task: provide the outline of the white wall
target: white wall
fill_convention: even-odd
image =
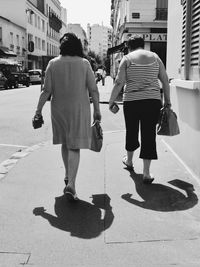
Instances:
[[[164,137],[165,140],[173,149],[192,171],[200,178],[200,119],[200,82],[196,81],[189,81],[177,79],[179,76],[178,70],[180,66],[181,58],[181,50],[182,20],[182,8],[180,0],[169,0],[169,6],[168,13],[169,11],[168,24],[168,33],[167,66],[167,70],[169,77],[177,78],[172,81],[171,86],[171,96],[172,106],[173,110],[177,113],[180,130],[180,135],[172,137]]]
[[[168,33],[167,54],[167,70],[169,78],[179,78],[179,70],[181,62],[181,54],[182,34],[182,7],[180,3],[182,1],[178,0],[169,0],[168,3]]]

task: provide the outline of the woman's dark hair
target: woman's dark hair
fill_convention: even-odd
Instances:
[[[129,39],[127,43],[129,49],[134,50],[138,48],[144,48],[144,38],[139,35],[135,35],[130,38]]]
[[[81,41],[74,33],[65,33],[60,40],[60,54],[63,56],[76,56],[83,57],[83,49]]]

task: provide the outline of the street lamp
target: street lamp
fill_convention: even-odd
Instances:
[[[26,13],[30,12],[30,15],[33,15],[34,13],[34,11],[32,9],[28,8],[26,9]]]

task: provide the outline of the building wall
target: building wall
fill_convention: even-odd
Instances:
[[[196,81],[179,79],[179,70],[181,62],[181,58],[180,54],[181,48],[181,37],[182,27],[181,23],[182,19],[182,8],[180,0],[169,0],[168,21],[168,34],[167,65],[167,69],[169,76],[175,78],[171,84],[171,93],[172,107],[178,116],[178,120],[180,128],[180,135],[173,137],[165,138],[166,141],[195,174],[200,178],[200,149],[199,151],[200,143],[200,119],[199,121],[200,113],[200,91],[200,82]]]
[[[89,49],[99,55],[102,60],[106,57],[108,48],[109,48],[111,40],[110,37],[111,33],[111,29],[105,26],[97,24],[91,25],[93,26],[88,25],[88,30],[87,34],[88,34],[89,45]]]
[[[0,3],[0,15],[12,21],[16,24],[22,27],[26,28],[26,24],[27,20],[25,15],[26,7],[26,0],[19,0],[21,1],[13,0],[1,0]]]
[[[181,57],[182,34],[182,7],[179,0],[170,0],[168,3],[168,36],[167,57],[167,66],[166,66],[169,78],[178,78],[180,77]]]
[[[17,25],[10,20],[8,20],[2,17],[0,17],[0,26],[2,29],[2,41],[0,44],[0,46],[6,47],[13,51],[18,56],[14,59],[24,64],[25,64],[25,49],[27,49],[26,46],[26,29]],[[11,32],[13,34],[13,38],[11,41]],[[17,35],[19,39],[17,41]]]
[[[166,65],[166,58],[167,36],[167,0],[166,0],[165,5],[165,17],[161,19],[156,12],[157,8],[157,0],[129,0],[131,1],[123,0],[119,1],[114,1],[112,6],[111,21],[113,21],[113,47],[121,44],[128,40],[128,38],[135,34],[140,34],[144,37],[145,43],[145,49],[150,50],[158,54]],[[111,73],[113,73],[113,78],[116,74],[118,69],[118,63],[124,54],[122,52],[121,55],[113,55],[111,59]]]
[[[149,22],[154,20],[155,18],[155,12],[156,4],[156,0],[147,0],[149,1],[143,0],[136,0],[132,1],[129,1],[129,10],[128,17],[129,21],[134,22],[141,22],[139,21],[145,22]],[[138,19],[133,19],[132,17],[132,13],[140,13],[140,18]]]

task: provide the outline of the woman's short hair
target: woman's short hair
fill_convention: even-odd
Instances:
[[[140,35],[135,35],[131,37],[130,37],[127,43],[129,49],[134,50],[138,48],[144,48],[144,38]]]
[[[83,57],[83,49],[81,41],[77,36],[73,33],[68,32],[63,35],[60,40],[60,54],[63,56],[76,56]]]

